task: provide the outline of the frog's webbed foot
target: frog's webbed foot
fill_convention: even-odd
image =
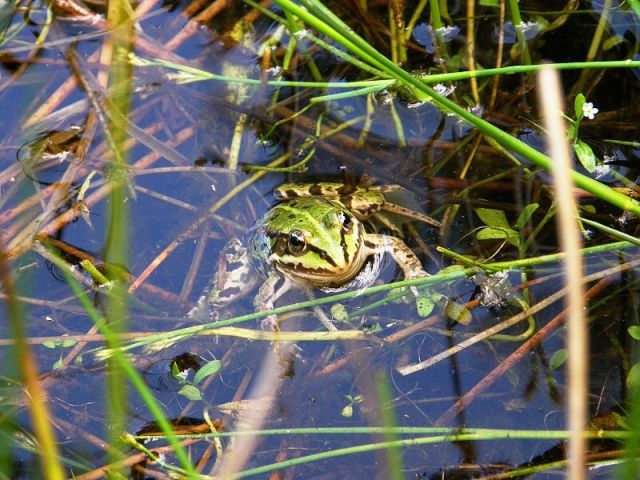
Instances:
[[[329,331],[336,331],[338,330],[332,322],[330,318],[326,315],[324,311],[321,307],[316,305],[312,308],[316,316],[327,329]],[[315,295],[313,291],[309,286],[304,288],[307,297],[311,300],[315,299]]]
[[[201,323],[213,322],[217,321],[219,316],[216,309],[213,309],[208,299],[209,292],[206,288],[202,295],[198,299],[196,304],[187,314],[187,318],[196,322]]]

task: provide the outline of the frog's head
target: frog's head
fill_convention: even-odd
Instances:
[[[251,256],[259,263],[275,268],[296,281],[315,286],[325,286],[343,283],[353,278],[361,269],[366,258],[363,245],[364,226],[348,209],[338,202],[322,198],[311,197],[288,200],[276,205],[257,223],[251,234],[249,242]]]

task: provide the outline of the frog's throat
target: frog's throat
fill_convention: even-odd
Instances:
[[[277,260],[273,262],[277,270],[294,281],[318,288],[338,288],[351,281],[362,269],[367,259],[368,255],[364,248],[359,248],[352,260],[341,268],[332,267],[331,269],[306,267],[302,264],[283,263]]]

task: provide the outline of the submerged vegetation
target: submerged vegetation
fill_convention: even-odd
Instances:
[[[0,464],[1,478],[243,478],[268,473],[271,478],[485,478],[544,477],[566,471],[572,476],[636,478],[640,435],[640,326],[637,290],[639,193],[638,43],[640,5],[636,2],[567,3],[555,11],[534,2],[357,1],[281,0],[89,2],[70,0],[0,2],[0,85],[2,152],[0,171],[0,274],[4,306],[1,331]],[[339,288],[355,275],[337,260],[366,254],[372,274],[353,288]],[[245,248],[233,238],[249,239],[249,256],[232,256]],[[561,86],[535,81],[557,73]],[[356,186],[362,187],[364,205],[355,205]],[[267,268],[277,268],[280,276],[259,277]],[[273,210],[275,188],[282,207]],[[397,262],[381,260],[384,251]]]

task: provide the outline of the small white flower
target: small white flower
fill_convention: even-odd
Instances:
[[[416,101],[418,102],[414,102],[407,104],[407,108],[410,109],[414,108],[418,108],[426,104],[428,102],[422,101]]]
[[[599,112],[599,109],[595,107],[594,106],[592,102],[585,102],[582,106],[582,110],[584,117],[585,117],[591,120],[594,119],[595,115]]]
[[[445,42],[449,41],[455,38],[459,33],[461,29],[457,26],[451,25],[447,25],[437,29],[436,30],[437,33],[440,34]]]
[[[480,117],[483,115],[484,111],[484,106],[482,105],[477,105],[473,106],[469,106],[465,109],[469,112],[475,115]]]
[[[516,30],[521,32],[524,35],[525,39],[530,40],[536,37],[536,35],[540,32],[541,26],[538,22],[522,22],[515,26]]]
[[[598,179],[605,176],[605,175],[609,174],[610,170],[611,170],[610,166],[604,163],[596,165],[596,166],[592,172],[595,178]]]
[[[456,86],[451,86],[447,87],[446,85],[442,84],[436,84],[433,88],[435,92],[442,96],[447,97],[456,90]]]

